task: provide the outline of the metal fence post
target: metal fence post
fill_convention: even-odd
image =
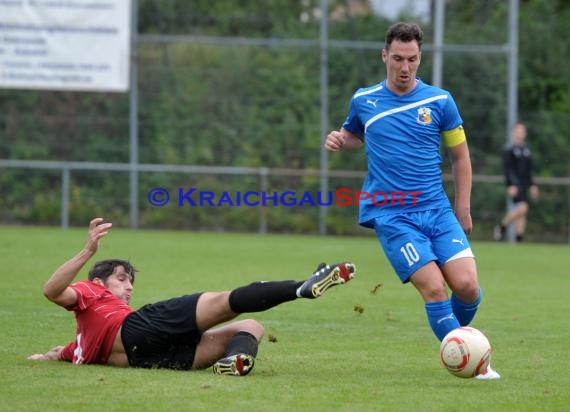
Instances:
[[[61,227],[66,230],[69,226],[69,213],[70,191],[70,169],[67,165],[61,168],[62,173],[61,192]]]
[[[268,229],[267,214],[267,209],[266,205],[261,202],[259,209],[259,234],[266,234]],[[260,184],[260,193],[266,193],[268,189],[268,182],[269,168],[259,168]]]
[[[139,173],[138,168],[138,76],[138,0],[132,0],[131,42],[130,96],[129,109],[129,143],[130,179],[130,226],[133,228],[138,228],[138,177]]]
[[[324,140],[328,131],[329,125],[329,110],[328,69],[328,49],[329,45],[328,32],[328,0],[321,0],[320,7],[321,12],[320,31],[320,128],[321,138],[320,161],[320,168],[321,172],[320,179],[320,189],[323,194],[328,192],[328,154],[324,147]],[[327,231],[326,223],[327,207],[323,206],[319,206],[319,235],[326,235]]]

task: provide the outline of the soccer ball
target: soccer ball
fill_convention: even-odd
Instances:
[[[490,362],[492,349],[487,337],[480,331],[471,327],[460,327],[450,332],[446,335],[441,343],[440,350],[441,359],[444,366],[449,372],[458,377],[465,378],[471,378],[483,373],[486,369]]]

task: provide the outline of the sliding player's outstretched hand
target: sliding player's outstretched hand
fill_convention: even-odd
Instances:
[[[85,249],[93,253],[97,252],[99,245],[99,240],[108,233],[110,228],[112,227],[112,223],[103,223],[103,218],[94,218],[90,223],[89,228],[89,232],[87,241]]]

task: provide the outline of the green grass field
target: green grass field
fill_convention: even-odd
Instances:
[[[214,410],[265,411],[564,411],[570,406],[569,298],[570,282],[568,246],[474,243],[484,295],[483,305],[472,325],[486,332],[494,346],[493,365],[504,377],[499,381],[460,380],[444,370],[439,361],[439,345],[426,322],[422,302],[412,286],[399,284],[372,234],[367,238],[316,237],[115,230],[104,239],[97,258],[129,258],[139,270],[133,302],[135,308],[147,303],[200,290],[226,290],[255,280],[304,279],[320,261],[353,260],[359,271],[352,283],[333,289],[316,301],[298,300],[253,316],[263,322],[267,331],[253,372],[244,379],[213,375],[211,370],[194,372],[124,369],[100,366],[75,366],[62,362],[31,362],[26,355],[41,352],[74,339],[74,316],[44,299],[40,288],[55,269],[84,246],[87,230],[0,226],[2,344],[0,350],[0,411],[197,411]],[[269,343],[268,334],[277,339]]]

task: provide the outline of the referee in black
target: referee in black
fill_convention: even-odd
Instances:
[[[519,121],[512,126],[511,133],[511,139],[503,154],[503,158],[507,196],[509,197],[510,203],[508,210],[502,219],[500,225],[495,228],[494,236],[496,241],[505,240],[508,226],[514,223],[516,232],[516,242],[524,241],[527,219],[526,217],[529,209],[529,196],[534,200],[538,198],[540,193],[538,187],[533,180],[533,166],[531,152],[525,142],[527,134],[527,129],[525,124]]]

